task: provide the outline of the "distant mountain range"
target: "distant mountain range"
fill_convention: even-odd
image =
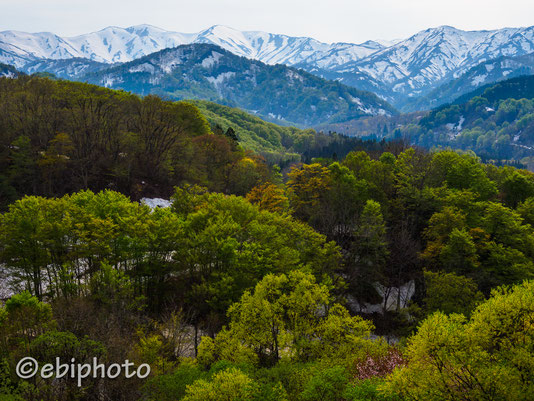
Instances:
[[[330,69],[327,77],[331,79],[337,76],[345,84],[357,87],[359,81],[366,80],[377,84],[374,92],[384,97],[398,107],[402,107],[411,98],[423,96],[435,88],[461,76],[465,72],[483,62],[505,56],[519,56],[534,52],[534,27],[526,28],[514,28],[489,31],[476,31],[468,32],[445,26],[428,29],[359,60],[352,61]]]
[[[328,68],[365,57],[392,44],[387,41],[370,41],[360,44],[339,43],[327,44],[308,37],[294,37],[257,31],[239,31],[225,26],[217,25],[197,33],[181,33],[168,31],[148,25],[140,25],[127,28],[109,27],[99,31],[74,37],[64,38],[48,32],[38,33],[29,33],[14,31],[0,32],[0,61],[20,68],[29,62],[39,59],[55,59],[84,58],[94,61],[108,63],[127,62],[161,50],[185,44],[200,43],[215,44],[237,55],[271,64],[281,64],[294,65],[302,62]]]
[[[12,31],[0,32],[0,62],[13,65],[26,72],[46,71],[53,72],[62,77],[69,78],[105,68],[105,64],[130,62],[163,49],[194,43],[214,44],[236,55],[263,62],[270,65],[281,64],[297,67],[324,78],[337,81],[361,90],[372,91],[401,110],[411,110],[432,107],[436,102],[413,100],[442,94],[447,101],[471,88],[496,80],[504,79],[522,71],[530,73],[530,59],[525,62],[529,65],[526,69],[502,66],[486,76],[482,69],[492,60],[517,58],[534,52],[534,27],[501,29],[488,31],[464,31],[447,26],[424,30],[404,40],[392,42],[378,41],[368,41],[360,44],[342,43],[327,44],[308,37],[293,37],[256,31],[241,31],[218,25],[197,33],[182,33],[166,31],[149,25],[140,25],[127,28],[109,27],[100,31],[69,38],[63,38],[51,33],[27,33]],[[73,59],[78,60],[66,63],[51,60]],[[446,87],[452,82],[454,89]]]
[[[312,126],[328,122],[335,122],[373,115],[390,115],[398,113],[392,106],[372,93],[361,91],[334,81],[329,81],[306,72],[283,65],[268,65],[262,62],[241,57],[212,44],[190,44],[160,51],[130,62],[113,66],[96,72],[89,72],[77,77],[79,80],[115,89],[122,89],[143,95],[156,94],[167,99],[204,99],[242,108],[274,122],[295,124],[301,126]],[[86,71],[96,66],[87,65]]]
[[[404,111],[426,110],[434,108],[444,104],[455,102],[464,95],[484,86],[493,84],[497,82],[525,75],[534,75],[534,53],[513,57],[505,56],[484,62],[470,69],[465,73],[459,77],[438,87],[430,92],[425,96],[419,98],[415,98],[404,107]]]

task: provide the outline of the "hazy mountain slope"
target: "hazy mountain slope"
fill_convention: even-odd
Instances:
[[[508,99],[534,99],[534,75],[522,76],[513,78],[496,83],[485,85],[456,99],[454,104],[464,104],[479,96],[484,98],[493,103]]]
[[[522,76],[480,88],[458,99],[458,104],[446,105],[433,110],[420,120],[417,125],[404,127],[402,131],[416,143],[426,147],[445,146],[458,149],[471,150],[490,160],[515,159],[531,165],[534,161],[534,76]]]
[[[0,62],[22,67],[37,60],[81,58],[103,63],[128,62],[164,49],[192,43],[215,44],[237,55],[269,64],[283,64],[300,68],[324,78],[335,80],[358,89],[372,91],[401,109],[427,108],[431,103],[425,101],[418,103],[412,99],[426,96],[438,87],[448,84],[482,63],[502,57],[517,57],[534,52],[534,27],[522,28],[510,28],[487,31],[464,31],[447,26],[427,29],[403,40],[391,42],[368,41],[360,44],[342,43],[327,44],[308,37],[298,37],[255,31],[239,31],[225,26],[217,25],[197,33],[183,33],[167,31],[148,25],[140,25],[127,28],[109,27],[100,31],[69,38],[63,38],[50,33],[29,33],[10,31],[0,32]],[[453,95],[441,89],[447,101]],[[455,90],[463,85],[452,84]],[[479,72],[479,81],[485,75]],[[68,75],[68,68],[61,71]],[[488,75],[486,82],[492,78]]]
[[[110,68],[110,64],[98,62],[82,58],[74,58],[68,59],[53,60],[55,59],[38,60],[27,64],[20,69],[28,74],[32,74],[42,72],[48,72],[53,74],[59,78],[68,79],[75,79],[79,76],[92,72],[96,72],[105,69]]]
[[[0,77],[9,78],[14,78],[22,74],[17,69],[12,66],[0,63]]]
[[[328,81],[308,73],[282,65],[269,66],[261,62],[237,56],[217,46],[205,44],[193,44],[165,50],[122,65],[83,76],[80,80],[116,89],[122,89],[144,95],[152,93],[171,99],[201,99],[215,101],[236,106],[275,120],[289,122],[304,126],[313,126],[321,123],[343,121],[367,115],[386,114],[393,114],[397,111],[390,105],[373,94],[345,86],[337,82]]]
[[[534,74],[534,53],[516,57],[502,57],[484,62],[472,68],[458,78],[435,89],[425,96],[409,103],[403,110],[421,110],[434,108],[444,104],[453,102],[459,97],[472,91],[477,88],[494,84],[500,81],[520,76]]]
[[[335,72],[342,72],[352,67],[378,81],[394,92],[397,100],[394,104],[401,105],[404,97],[412,97],[424,95],[434,88],[457,77],[482,62],[504,56],[518,56],[534,52],[534,27],[526,28],[514,28],[491,31],[463,31],[447,26],[425,30],[388,48],[379,51],[350,65],[338,67]]]

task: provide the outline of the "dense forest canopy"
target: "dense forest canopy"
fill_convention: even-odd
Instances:
[[[2,353],[8,373],[25,351],[45,362],[53,353],[42,348],[44,343],[57,344],[53,350],[83,359],[95,354],[110,362],[133,356],[138,363],[148,360],[155,370],[150,381],[127,387],[120,381],[90,381],[82,390],[64,381],[64,386],[38,381],[28,386],[12,378],[5,390],[28,399],[94,399],[96,386],[114,399],[215,399],[224,388],[232,399],[322,399],[317,396],[326,390],[328,399],[356,400],[365,395],[386,399],[426,399],[426,382],[443,378],[442,395],[455,383],[424,356],[425,332],[435,329],[434,319],[448,319],[442,312],[472,315],[474,330],[493,330],[477,317],[487,311],[484,301],[497,286],[517,284],[534,276],[534,208],[534,174],[522,170],[481,164],[476,158],[448,151],[431,154],[409,148],[397,156],[385,151],[376,160],[363,151],[350,153],[343,161],[305,164],[292,168],[287,183],[267,182],[251,190],[246,198],[214,193],[195,185],[176,189],[171,208],[151,210],[114,191],[83,191],[53,199],[29,196],[13,203],[1,217],[0,256],[9,290],[15,292],[2,311]],[[418,289],[408,309],[400,302],[384,306],[381,315],[366,314],[365,304],[385,302],[379,290],[388,291],[414,280]],[[418,322],[424,322],[403,357],[399,349],[369,338],[371,332],[402,335],[410,333]],[[499,360],[490,359],[492,370],[507,366],[507,358],[490,349]],[[473,362],[452,356],[455,370]],[[469,324],[455,328],[460,339],[471,329]],[[464,324],[459,315],[452,315],[450,325]],[[505,290],[502,296],[494,293],[492,300],[515,296]],[[497,394],[506,394],[506,386],[490,389]],[[524,385],[517,383],[514,395],[526,390]],[[489,374],[482,370],[471,380],[475,380]],[[473,399],[483,390],[472,389]],[[457,352],[442,345],[444,353]]]
[[[534,173],[512,167],[484,163],[471,152],[431,151],[408,146],[403,141],[375,142],[272,125],[236,109],[205,102],[171,102],[83,84],[28,76],[15,79],[0,79],[0,275],[0,399],[12,401],[183,400],[344,400],[528,400],[533,387],[534,301]],[[107,364],[130,360],[135,364],[150,363],[151,373],[147,379],[87,379],[78,387],[74,377],[22,380],[14,373],[18,361],[28,355],[43,364],[58,358],[88,362],[94,357]],[[531,100],[499,100],[494,118],[526,118]],[[437,118],[447,122],[458,106],[448,106],[422,119],[419,124],[432,127]],[[171,198],[171,207],[153,209],[137,201],[145,195]],[[484,112],[488,99],[474,98],[463,107]]]
[[[323,123],[341,121],[379,113],[390,115],[397,114],[396,109],[384,100],[373,93],[346,86],[337,80],[328,80],[308,72],[281,64],[269,65],[260,61],[238,56],[216,45],[205,43],[195,43],[162,50],[129,62],[70,78],[116,89],[121,89],[142,95],[154,94],[170,100],[196,99],[207,100],[238,107],[248,110],[273,121],[299,125],[307,127]]]
[[[403,139],[409,143],[429,149],[453,149],[474,152],[485,161],[498,165],[509,164],[534,170],[534,142],[533,129],[534,76],[522,76],[481,87],[460,97],[453,102],[425,112],[421,111],[389,117],[385,116],[377,116],[321,126],[326,130],[332,130],[347,135],[365,138],[390,139]]]
[[[0,161],[1,167],[0,196],[3,206],[24,194],[56,196],[82,189],[114,189],[138,199],[144,196],[170,196],[173,186],[185,183],[198,183],[206,186],[211,190],[244,194],[269,173],[262,158],[248,153],[238,146],[235,140],[224,135],[213,135],[209,124],[196,106],[186,102],[165,102],[153,95],[143,98],[124,92],[110,90],[91,85],[32,77],[22,77],[18,79],[0,79]]]
[[[113,189],[137,199],[146,196],[170,197],[174,186],[186,183],[203,185],[214,191],[244,195],[256,185],[270,177],[267,166],[276,164],[283,168],[293,162],[308,161],[313,157],[344,157],[352,148],[383,149],[392,146],[385,143],[377,144],[338,135],[328,135],[309,130],[278,126],[264,121],[240,110],[207,102],[176,102],[164,101],[154,96],[140,97],[121,91],[116,91],[86,84],[31,76],[25,76],[17,79],[0,78],[0,167],[0,203],[2,207],[24,194],[56,196],[82,189]]]

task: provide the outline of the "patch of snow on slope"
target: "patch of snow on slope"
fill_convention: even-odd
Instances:
[[[215,65],[220,59],[223,55],[221,53],[213,51],[211,55],[203,60],[201,64],[203,68],[209,68]]]
[[[170,52],[161,55],[159,60],[159,64],[164,73],[171,73],[175,68],[175,67],[184,63],[184,56],[181,50],[177,49]]]
[[[117,83],[121,83],[122,81],[122,79],[108,75],[103,78],[102,85],[105,87],[110,88],[114,86],[116,82]]]
[[[463,127],[463,123],[465,122],[465,117],[462,115],[460,118],[460,119],[457,126],[457,131],[461,131]]]
[[[141,198],[140,203],[148,206],[152,209],[154,209],[158,207],[165,208],[170,207],[173,203],[169,200],[164,199],[160,198]]]
[[[356,97],[352,97],[354,96],[349,95],[349,98],[352,103],[362,106],[363,105],[361,101],[362,100]]]
[[[207,77],[206,79],[211,83],[216,86],[217,86],[221,85],[224,81],[225,80],[235,76],[235,72],[227,72],[219,74],[217,77]]]
[[[131,67],[129,70],[130,73],[143,72],[151,73],[152,75],[155,71],[155,67],[152,64],[148,63],[144,63],[137,66]]]
[[[478,86],[483,83],[484,83],[486,79],[488,76],[488,74],[480,74],[482,75],[478,75],[473,78],[471,84],[473,86]]]
[[[305,81],[304,80],[302,76],[296,72],[292,70],[288,70],[286,74],[286,77],[292,81],[297,80],[301,82]]]

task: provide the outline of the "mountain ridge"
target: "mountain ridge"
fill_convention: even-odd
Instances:
[[[509,28],[475,31],[466,31],[445,25],[420,31],[406,39],[386,42],[369,40],[359,44],[343,42],[324,43],[310,37],[296,37],[259,31],[241,31],[222,25],[215,25],[196,33],[184,33],[169,31],[146,24],[126,28],[110,27],[94,32],[69,38],[63,38],[51,33],[30,34],[16,31],[0,31],[0,62],[13,65],[23,71],[25,66],[41,62],[45,59],[84,58],[93,62],[110,63],[128,62],[164,49],[192,43],[204,43],[217,45],[239,56],[261,61],[270,65],[283,64],[300,68],[326,79],[335,80],[361,90],[372,91],[401,110],[409,110],[414,98],[426,96],[437,88],[456,79],[481,63],[501,57],[515,57],[534,52],[534,27]]]
[[[121,89],[142,95],[153,94],[172,100],[189,99],[200,99],[213,101],[232,106],[237,106],[273,121],[291,123],[300,126],[312,126],[317,124],[378,114],[397,114],[396,110],[376,95],[346,86],[338,82],[328,81],[304,71],[295,69],[282,64],[268,65],[260,61],[238,56],[216,45],[196,43],[163,50],[130,62],[99,71],[80,76],[78,80],[115,89]]]
[[[408,104],[404,111],[427,110],[449,103],[458,103],[458,99],[473,91],[483,87],[495,85],[496,83],[521,76],[534,74],[534,53],[513,57],[509,57],[505,56],[483,62],[476,66],[470,69],[459,77],[438,87],[425,96],[414,100],[413,104]]]

